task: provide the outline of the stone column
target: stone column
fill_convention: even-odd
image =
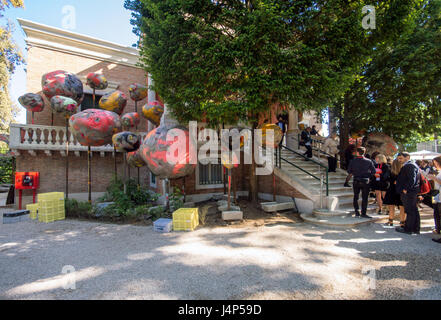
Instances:
[[[288,130],[286,136],[286,145],[288,148],[296,150],[298,147],[297,137],[299,132],[298,125],[298,113],[296,109],[295,108],[291,108],[288,113],[289,117],[289,123]]]
[[[150,103],[156,100],[156,92],[151,89],[150,88],[151,85],[153,85],[153,80],[150,73],[149,75],[148,73],[148,88],[149,86],[148,93],[148,103]],[[154,128],[153,124],[149,121],[148,122],[148,131],[150,132]]]

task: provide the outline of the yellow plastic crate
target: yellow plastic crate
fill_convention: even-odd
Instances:
[[[30,217],[33,221],[34,220],[37,218],[38,208],[38,203],[34,203],[36,204],[30,204],[26,205],[26,210],[29,210],[30,212]]]
[[[198,208],[183,208],[176,210],[173,214],[173,230],[176,231],[193,231],[199,224],[199,219]]]
[[[49,223],[47,222],[51,222],[59,220],[64,220],[65,218],[65,208],[64,199],[60,200],[41,200],[39,203],[39,221]]]
[[[55,216],[54,214],[39,214],[38,217],[38,221],[41,222],[48,223],[56,221]]]
[[[63,200],[65,199],[64,192],[54,192],[50,193],[46,193],[40,194],[38,196],[38,202],[42,201],[55,200]]]

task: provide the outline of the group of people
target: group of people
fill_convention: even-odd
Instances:
[[[370,218],[367,214],[368,197],[371,191],[375,192],[376,200],[378,207],[377,213],[382,214],[383,206],[387,206],[389,219],[386,225],[393,226],[396,208],[399,208],[400,220],[400,226],[396,228],[397,232],[412,234],[420,234],[420,216],[417,204],[421,201],[434,209],[435,228],[433,233],[440,234],[441,226],[440,220],[441,212],[441,200],[439,194],[441,183],[441,157],[433,159],[432,166],[427,160],[417,164],[411,161],[409,152],[400,152],[395,160],[375,151],[370,157],[365,154],[366,150],[362,147],[352,146],[345,151],[348,176],[345,182],[344,187],[350,187],[349,182],[353,176],[353,189],[354,193],[353,204],[355,211],[355,217]],[[421,187],[425,179],[432,181],[431,193],[421,194]],[[358,200],[361,191],[362,197],[361,213],[360,214]],[[441,239],[433,239],[433,241],[441,243]]]

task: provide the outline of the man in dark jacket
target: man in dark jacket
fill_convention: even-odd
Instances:
[[[355,216],[360,217],[358,200],[359,198],[360,190],[362,193],[362,201],[361,218],[372,218],[366,214],[367,210],[368,200],[370,188],[369,183],[372,176],[376,171],[372,161],[364,157],[365,152],[365,148],[359,146],[356,150],[356,158],[351,161],[348,169],[348,173],[353,175],[353,189],[354,193],[353,204],[355,211]]]
[[[403,164],[403,166],[397,178],[396,187],[396,192],[399,193],[407,216],[404,228],[400,227],[396,228],[396,231],[409,234],[413,233],[418,234],[420,233],[420,217],[417,204],[418,193],[420,190],[420,169],[415,164],[410,161],[410,154],[406,152],[402,152],[397,156],[398,161]]]

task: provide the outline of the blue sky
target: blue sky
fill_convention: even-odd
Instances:
[[[63,19],[66,17],[62,10],[67,6],[73,6],[75,9],[75,29],[71,29],[70,31],[95,37],[123,45],[130,46],[136,42],[137,38],[132,32],[132,27],[130,23],[131,12],[123,8],[124,0],[24,0],[25,5],[25,9],[7,9],[0,24],[5,24],[5,18],[10,20],[15,26],[14,39],[26,57],[26,45],[24,40],[25,34],[21,29],[16,19],[21,18],[59,28],[63,28]],[[25,66],[22,66],[17,69],[10,82],[11,98],[19,105],[17,101],[19,96],[26,93],[26,81]],[[25,123],[25,113],[23,107],[22,111],[16,120],[20,123]]]

